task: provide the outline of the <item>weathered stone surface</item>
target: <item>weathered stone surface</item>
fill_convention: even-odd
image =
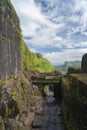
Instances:
[[[38,104],[36,107],[36,114],[42,114],[43,113],[43,109],[42,104]]]
[[[0,101],[0,114],[3,118],[5,116],[6,112],[6,106],[4,102]]]
[[[57,128],[55,124],[49,124],[48,130],[57,130]]]
[[[87,128],[87,74],[72,74],[71,76],[70,74],[68,78],[63,78],[62,81],[63,98],[62,104],[64,116],[64,119],[66,124],[67,130],[77,130],[75,129],[82,130],[86,130]]]
[[[60,117],[58,114],[59,113],[60,115],[61,111],[62,111],[60,106],[56,104],[56,101],[55,104],[53,98],[50,94],[50,96],[46,96],[48,97],[45,99],[44,107],[43,105],[43,110],[42,114],[38,115],[36,113],[36,116],[33,123],[33,127],[32,125],[33,129],[31,130],[64,130],[63,117],[62,113]]]
[[[87,73],[87,53],[85,54],[84,54],[82,58],[81,69],[83,73]]]
[[[0,1],[0,14],[1,12],[0,17],[0,80],[6,79],[7,78],[11,76],[12,75],[13,75],[21,70],[21,55],[20,48],[21,42],[20,44],[20,39],[18,31],[20,31],[19,20],[14,9],[13,8],[9,0],[2,0],[4,1]],[[2,10],[3,7],[3,12]]]
[[[43,122],[47,122],[48,124],[50,116],[47,112],[47,114],[42,116],[42,120]]]
[[[39,115],[35,117],[33,124],[34,125],[31,127],[36,128],[42,127],[43,122],[42,122],[41,118],[42,120],[42,116]]]
[[[35,115],[35,113],[33,113],[29,112],[28,117],[29,119],[28,124],[30,127],[34,119]],[[26,119],[26,121],[27,121],[27,120]]]

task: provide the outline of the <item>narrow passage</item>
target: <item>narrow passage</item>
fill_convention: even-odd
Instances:
[[[43,111],[37,114],[36,115],[32,125],[32,130],[64,130],[63,117],[63,115],[60,105],[57,104],[53,96],[53,92],[49,90],[46,97],[44,101]]]

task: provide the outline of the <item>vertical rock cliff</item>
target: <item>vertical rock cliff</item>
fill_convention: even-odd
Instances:
[[[1,80],[5,79],[9,77],[17,72],[19,72],[21,69],[21,56],[20,41],[20,37],[19,32],[20,34],[20,29],[19,20],[13,7],[10,2],[10,0],[0,0],[0,80]]]
[[[83,73],[87,73],[87,53],[85,54],[84,54],[82,58],[81,69]]]

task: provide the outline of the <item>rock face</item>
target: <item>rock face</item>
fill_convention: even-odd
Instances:
[[[21,54],[20,50],[21,52],[20,45],[20,34],[19,36],[20,31],[19,20],[16,14],[14,9],[9,0],[0,0],[0,80],[1,80],[5,79],[9,77],[15,73],[20,71],[21,69]]]
[[[87,130],[87,74],[72,74],[67,77],[62,78],[62,91],[63,95],[62,100],[63,98],[62,102],[62,105],[64,116],[65,123],[67,128],[67,130]]]
[[[38,113],[38,107],[41,108],[43,102],[43,98],[39,95],[41,95],[39,90],[37,86],[32,85],[32,84],[30,80],[31,79],[25,78],[25,75],[19,73],[16,77],[16,79],[14,75],[14,79],[9,80],[9,82],[5,84],[0,86],[0,130],[29,130],[29,129],[31,126],[34,119],[35,113]],[[40,108],[39,111],[40,113]],[[3,128],[5,129],[2,129]]]
[[[83,55],[82,59],[81,68],[83,73],[87,73],[87,53]]]

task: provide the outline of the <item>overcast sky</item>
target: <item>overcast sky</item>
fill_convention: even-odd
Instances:
[[[20,19],[20,21],[23,37],[24,35],[24,39],[30,49],[35,52],[39,52],[43,54],[44,56],[45,57],[51,61],[51,63],[56,65],[63,64],[64,61],[81,60],[83,54],[87,52],[87,0],[11,0],[13,4]]]

